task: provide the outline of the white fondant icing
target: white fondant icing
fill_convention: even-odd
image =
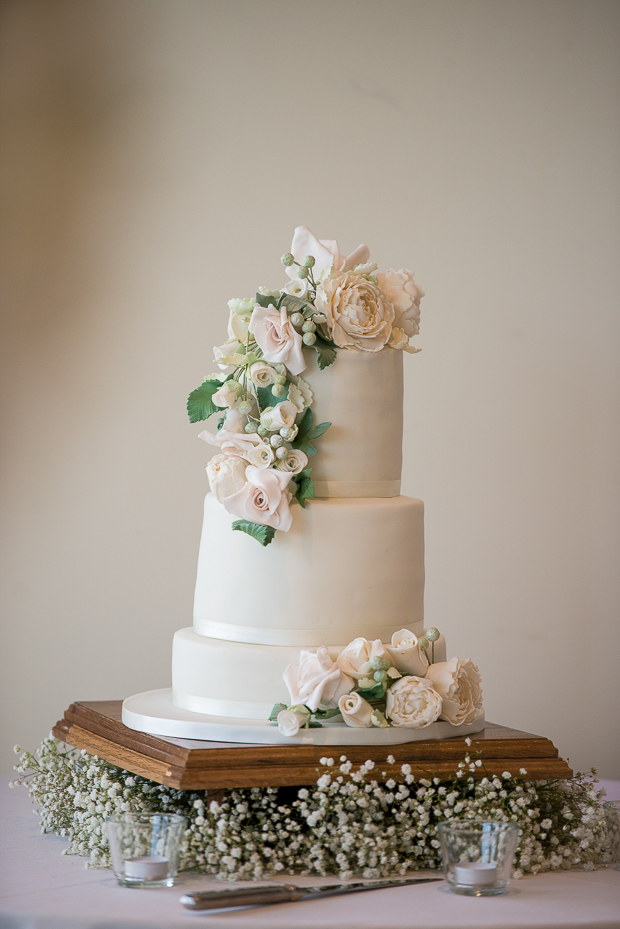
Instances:
[[[369,497],[382,498],[400,496],[401,480],[394,481],[359,482],[355,481],[313,481],[315,498],[352,498]]]
[[[403,358],[401,351],[388,348],[376,353],[340,350],[333,364],[320,372],[313,355],[302,376],[311,386],[314,396],[312,408],[315,423],[332,422],[331,426],[316,442],[318,454],[310,460],[313,481],[328,483],[330,495],[339,496],[339,485],[358,484],[356,497],[395,496],[394,485],[400,485],[402,464]],[[341,496],[354,496],[343,492]]]
[[[313,647],[340,641],[346,643],[356,636],[389,641],[392,633],[403,627],[421,633],[423,621],[424,553],[422,501],[404,497],[313,500],[304,508],[293,506],[293,524],[288,533],[277,533],[273,542],[265,548],[244,533],[230,530],[233,518],[210,493],[205,500],[205,512],[199,558],[194,610],[194,631],[200,635],[253,643]]]
[[[239,643],[197,635],[190,627],[176,631],[173,642],[172,681],[174,705],[191,711],[235,718],[267,719],[275,703],[290,704],[290,696],[283,678],[283,670],[289,665],[299,665],[300,646],[280,646]],[[443,634],[435,644],[435,661],[444,661],[447,653]],[[327,646],[330,655],[334,660],[350,640],[341,640],[343,644],[319,643]]]

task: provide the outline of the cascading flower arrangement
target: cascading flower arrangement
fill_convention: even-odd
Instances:
[[[280,733],[289,737],[296,736],[301,729],[322,726],[322,721],[341,716],[346,725],[353,728],[394,727],[422,729],[441,719],[457,727],[473,723],[482,713],[482,693],[479,669],[471,660],[457,658],[435,661],[435,643],[441,639],[439,630],[432,626],[420,639],[411,631],[403,629],[393,634],[390,646],[378,639],[371,642],[359,636],[333,658],[326,647],[301,651],[299,665],[288,665],[283,676],[291,697],[291,705],[275,704],[269,720],[277,722]],[[445,647],[442,643],[440,658],[444,658]]]
[[[336,241],[319,240],[305,227],[296,228],[291,248],[281,259],[290,280],[280,291],[259,290],[254,298],[229,300],[228,341],[213,350],[221,374],[210,375],[189,397],[187,406],[190,422],[204,421],[219,412],[216,432],[204,430],[199,437],[221,449],[207,467],[210,489],[218,501],[236,518],[231,528],[246,532],[265,546],[273,540],[276,530],[288,531],[292,523],[290,504],[294,498],[302,507],[315,494],[308,460],[317,453],[313,444],[332,423],[314,424],[312,387],[300,376],[306,370],[308,353],[315,352],[319,371],[334,363],[339,349],[374,353],[387,348],[415,353],[408,340],[419,332],[420,301],[424,293],[407,270],[379,272],[364,244],[347,257],[341,255]]]

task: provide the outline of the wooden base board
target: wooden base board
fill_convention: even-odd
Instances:
[[[335,763],[343,753],[357,767],[369,759],[375,762],[377,779],[402,778],[401,764],[410,764],[415,777],[451,778],[468,750],[476,757],[482,757],[483,765],[473,774],[476,778],[509,772],[513,775],[537,779],[569,778],[573,773],[549,739],[487,722],[484,730],[474,736],[469,750],[463,738],[415,742],[389,746],[347,746],[345,750],[337,747],[286,745],[255,745],[185,740],[156,736],[132,730],[124,726],[121,720],[122,701],[73,702],[52,731],[54,736],[72,746],[86,750],[110,763],[170,787],[181,789],[219,789],[261,786],[300,786],[314,784],[319,773],[320,757],[334,756]],[[386,762],[387,755],[394,756],[393,765]],[[519,775],[522,768],[528,774]]]

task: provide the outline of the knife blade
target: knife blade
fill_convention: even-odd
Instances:
[[[371,881],[304,887],[292,884],[273,884],[259,887],[225,888],[212,891],[192,892],[181,896],[180,903],[190,910],[200,910],[242,906],[252,906],[285,902],[295,902],[306,897],[319,897],[367,891],[424,883],[443,881],[442,877],[428,877],[377,881]]]

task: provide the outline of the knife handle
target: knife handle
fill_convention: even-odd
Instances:
[[[247,906],[297,901],[303,897],[307,891],[303,888],[292,885],[279,884],[260,887],[249,887],[189,893],[181,896],[180,903],[192,911],[240,906]]]

